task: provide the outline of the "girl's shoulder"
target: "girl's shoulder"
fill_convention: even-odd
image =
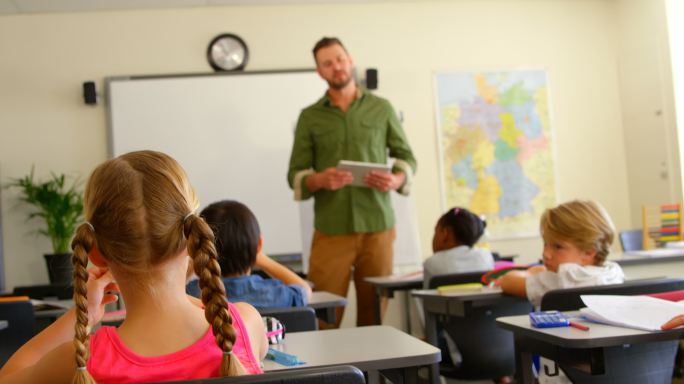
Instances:
[[[233,306],[234,310],[238,312],[243,322],[247,322],[252,321],[255,319],[261,320],[261,316],[254,306],[246,302],[237,302],[229,304]]]
[[[247,333],[249,342],[254,355],[257,360],[261,360],[265,357],[268,347],[268,343],[266,336],[265,327],[261,316],[257,310],[250,304],[244,302],[230,303],[234,310],[233,314],[237,313],[240,318],[238,321],[242,323],[243,328]]]

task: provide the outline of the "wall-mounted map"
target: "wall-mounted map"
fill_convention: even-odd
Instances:
[[[447,207],[459,206],[467,208],[486,217],[489,239],[497,239],[538,235],[539,217],[544,210],[556,204],[555,183],[546,76],[544,70],[514,70],[510,71],[437,73],[435,77],[437,104],[437,125],[442,167],[442,189]]]

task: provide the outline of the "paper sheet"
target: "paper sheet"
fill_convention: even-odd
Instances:
[[[585,317],[596,322],[650,331],[660,330],[662,325],[677,315],[684,314],[684,305],[678,303],[646,296],[593,295],[582,295],[581,298],[587,307],[580,310],[581,314]]]

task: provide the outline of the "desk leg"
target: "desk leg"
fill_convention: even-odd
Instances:
[[[411,334],[411,309],[410,311],[411,305],[411,297],[410,290],[406,290],[405,293],[405,312],[407,328],[407,332],[410,336]]]
[[[418,367],[408,367],[403,369],[403,383],[406,384],[417,384],[418,382]]]
[[[532,355],[529,351],[524,351],[521,347],[524,342],[521,337],[515,336],[515,349],[516,371],[515,375],[517,383],[531,384],[535,381],[534,374],[532,368]]]
[[[369,370],[366,372],[367,378],[367,384],[379,384],[380,382],[380,378],[379,380],[380,375],[378,370]]]
[[[440,384],[441,382],[440,378],[439,363],[436,363],[429,366],[430,376],[430,383],[433,384]]]
[[[378,326],[382,324],[381,313],[381,300],[383,292],[381,287],[376,286],[375,295],[375,322]]]
[[[426,342],[438,348],[437,331],[437,315],[426,310],[424,311],[425,323],[425,332]]]
[[[336,324],[336,307],[328,307],[324,308],[315,308],[316,316],[318,319],[322,320],[332,326]]]

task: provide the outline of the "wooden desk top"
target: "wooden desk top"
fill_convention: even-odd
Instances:
[[[439,349],[416,338],[389,326],[367,326],[360,327],[293,333],[286,334],[283,344],[270,346],[280,351],[298,356],[300,360],[307,363],[296,367],[314,367],[338,365],[352,365],[364,371],[383,369],[390,369],[428,365],[438,363],[441,359],[441,354]],[[264,365],[265,371],[296,368],[281,365],[269,360],[265,360]]]
[[[678,339],[684,336],[684,329],[678,329],[667,331],[660,331],[652,332],[590,322],[579,319],[572,320],[588,326],[590,331],[584,331],[571,327],[545,328],[535,328],[530,325],[529,315],[521,315],[519,316],[509,316],[497,318],[497,325],[516,334],[562,347],[582,349],[586,348],[605,347],[627,344],[631,344]],[[572,318],[578,316],[579,312],[575,311],[565,313]]]

